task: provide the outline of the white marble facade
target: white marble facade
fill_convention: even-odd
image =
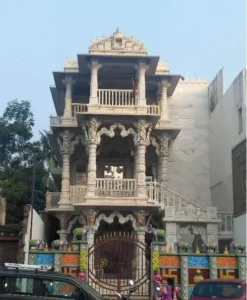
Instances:
[[[172,97],[168,98],[168,111],[171,123],[171,127],[179,127],[181,130],[177,138],[173,144],[172,150],[168,162],[168,186],[186,199],[203,208],[211,206],[210,185],[209,145],[209,122],[208,99],[208,82],[204,80],[180,80],[180,81]]]

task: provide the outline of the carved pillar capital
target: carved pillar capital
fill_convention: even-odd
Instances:
[[[88,124],[82,124],[82,128],[84,135],[86,144],[98,144],[99,142],[97,134],[98,130],[99,127],[101,123],[95,118],[91,118],[87,123]]]
[[[160,151],[158,152],[160,152],[160,156],[167,156],[167,158],[170,154],[170,152],[172,147],[173,139],[172,141],[172,136],[169,135],[165,133],[159,136]]]
[[[136,220],[137,218],[137,223],[138,227],[146,227],[146,217],[147,213],[142,209],[140,210],[135,212]]]
[[[137,131],[137,135],[136,144],[137,146],[140,145],[148,146],[150,143],[150,134],[152,130],[152,125],[144,120],[139,120],[137,126],[138,130]]]
[[[65,130],[58,136],[57,140],[61,154],[63,155],[66,154],[70,155],[71,153],[71,134],[69,130]]]
[[[69,217],[67,213],[65,213],[57,215],[57,217],[60,221],[60,230],[67,230],[68,226]]]
[[[94,227],[97,213],[99,212],[93,209],[90,209],[86,212],[85,212],[87,223],[87,227],[92,230],[94,230]]]

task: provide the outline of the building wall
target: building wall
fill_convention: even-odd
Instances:
[[[232,163],[232,150],[238,144],[244,140],[246,135],[246,101],[245,96],[246,74],[246,70],[243,70],[236,78],[229,88],[221,98],[216,99],[216,105],[210,116],[210,179],[212,205],[218,207],[218,211],[225,212],[233,212],[233,198]],[[243,116],[243,132],[239,134],[238,129],[238,109],[242,106]],[[215,85],[215,82],[219,82],[218,76],[222,76],[221,71],[210,85]]]
[[[246,240],[246,214],[244,214],[240,216],[235,218],[234,221],[234,240],[238,242],[239,243],[244,243],[245,245],[245,247],[247,247]]]
[[[33,222],[32,235],[32,239],[39,239],[45,241],[45,225],[39,214],[34,210],[33,211]],[[24,249],[25,255],[25,259],[24,263],[28,263],[28,256],[29,244],[30,236],[31,218],[31,209],[28,216],[28,222],[27,231],[25,235],[25,244]]]
[[[211,205],[210,190],[209,150],[209,121],[208,98],[208,82],[204,80],[181,80],[178,85],[172,97],[168,98],[168,110],[171,122],[171,126],[177,128],[181,128],[181,131],[173,144],[171,154],[168,163],[168,184],[169,188],[183,197],[204,208]]]

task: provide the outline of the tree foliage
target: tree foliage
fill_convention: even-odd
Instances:
[[[34,117],[31,109],[31,105],[29,101],[21,100],[23,101],[14,100],[9,102],[0,120],[0,182],[1,194],[7,199],[7,222],[15,223],[19,221],[22,209],[25,205],[31,203],[32,184],[32,180],[34,157],[33,147],[41,144],[40,141],[32,141],[33,135]],[[43,210],[45,205],[46,183],[48,172],[45,166],[46,157],[44,151],[39,151],[36,156],[35,196],[34,203],[34,207],[38,212]]]

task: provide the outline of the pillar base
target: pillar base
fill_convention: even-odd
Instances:
[[[59,234],[60,240],[64,240],[67,241],[68,237],[69,231],[65,230],[60,230],[56,232]]]

